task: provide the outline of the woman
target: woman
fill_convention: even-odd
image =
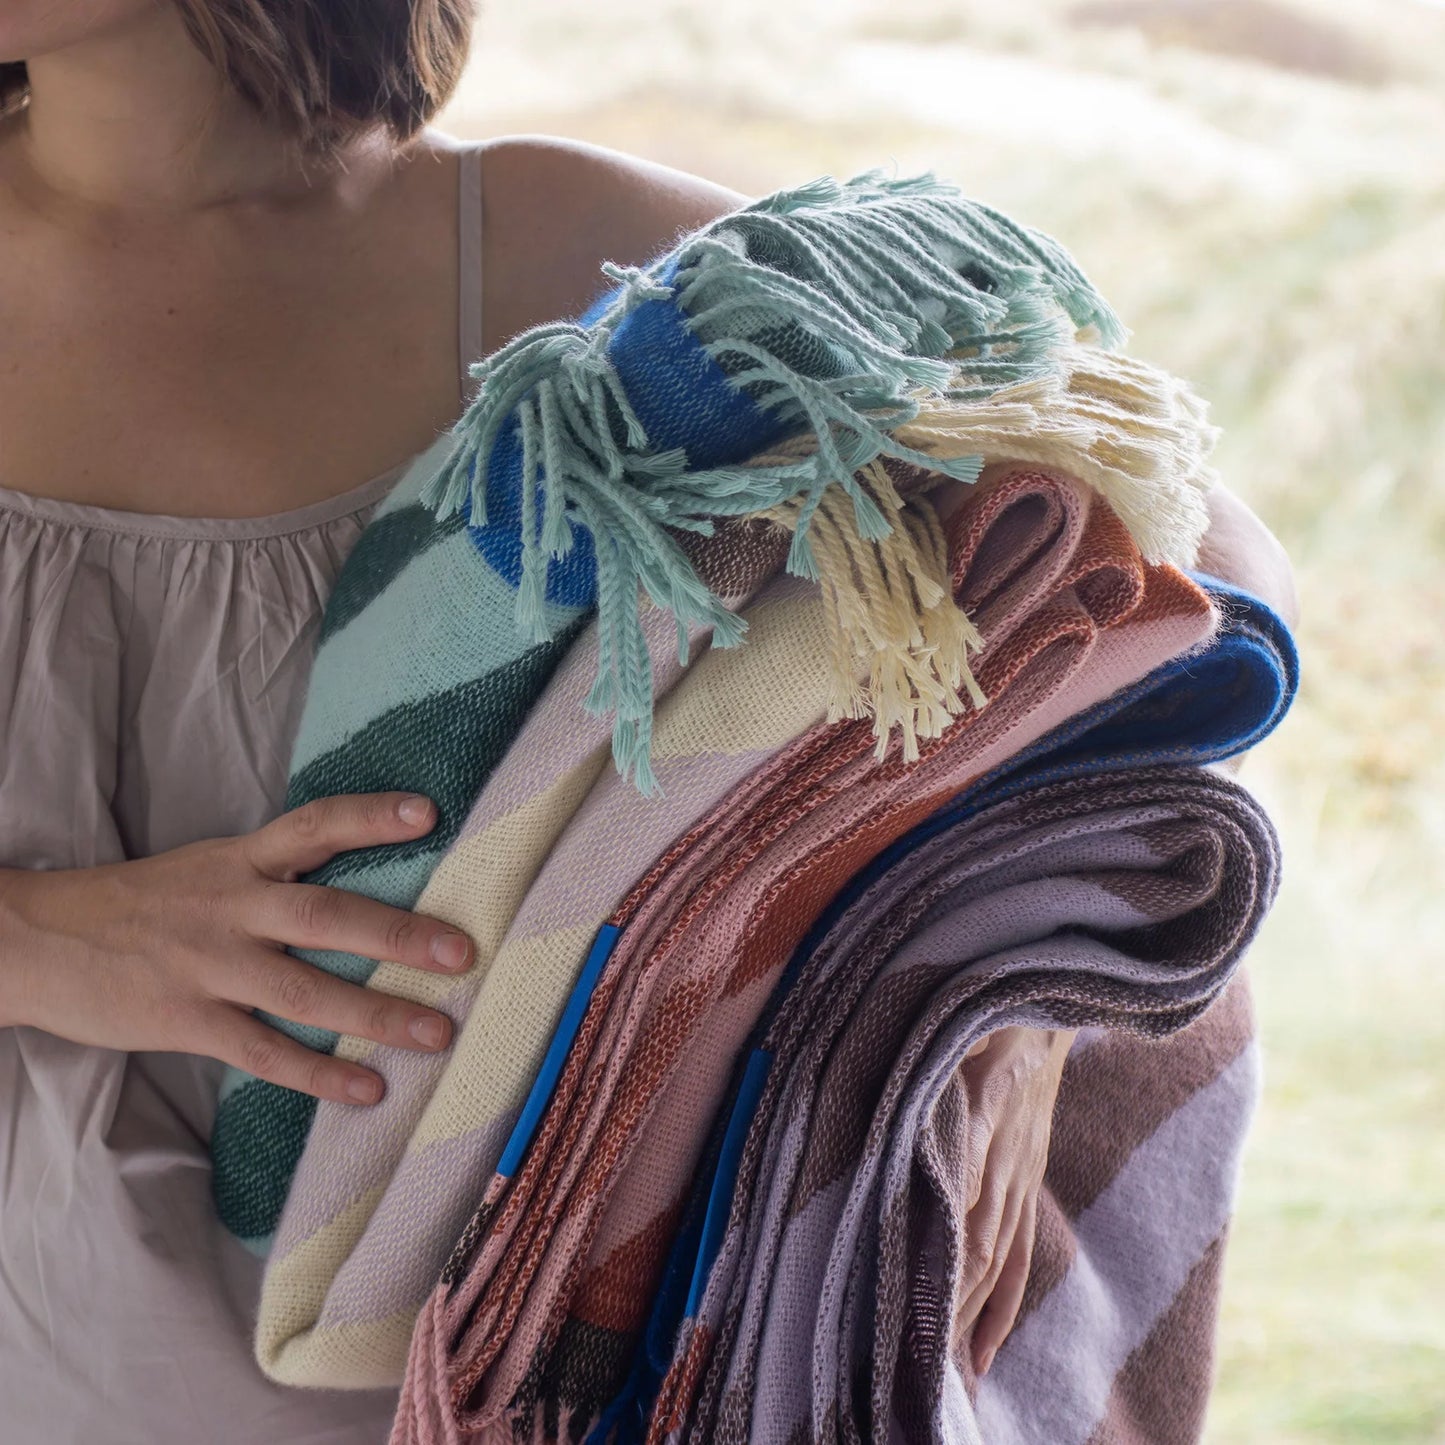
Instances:
[[[468,0],[66,0],[21,0],[0,10],[0,692],[0,1426],[5,1445],[374,1442],[385,1438],[394,1395],[288,1392],[263,1378],[250,1353],[261,1266],[218,1227],[210,1200],[206,1146],[222,1062],[319,1096],[369,1106],[385,1086],[374,1072],[308,1051],[255,1019],[253,1008],[413,1048],[447,1048],[451,1020],[323,975],[283,951],[287,944],[343,949],[435,970],[468,966],[471,942],[435,920],[295,879],[337,851],[415,836],[435,823],[433,805],[397,794],[338,797],[279,816],[311,649],[328,590],[372,510],[406,466],[462,409],[466,365],[532,324],[580,311],[601,285],[601,260],[635,264],[746,197],[675,170],[579,143],[520,135],[466,148],[428,126],[463,68],[471,21]],[[986,1366],[1014,1317],[1032,1245],[1015,1226],[1041,1176],[1066,1036],[1015,1030],[998,1035],[969,1068],[991,1142],[970,1243],[978,1364]],[[1288,601],[1288,567],[1252,515],[1221,493],[1213,566]]]

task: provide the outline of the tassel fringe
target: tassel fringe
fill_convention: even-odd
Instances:
[[[898,428],[899,439],[942,461],[953,461],[961,451],[993,460],[1031,461],[1067,472],[1099,491],[1122,519],[1148,562],[1192,566],[1209,522],[1205,497],[1218,478],[1208,460],[1220,431],[1207,420],[1207,405],[1180,378],[1125,355],[1079,346],[1060,355],[1061,373],[999,391],[979,402],[962,390],[923,402],[914,418]]]
[[[989,461],[1032,461],[1074,475],[1100,492],[1130,529],[1146,560],[1191,566],[1209,521],[1205,498],[1216,477],[1206,462],[1219,431],[1206,421],[1204,403],[1177,377],[1118,354],[1080,348],[1063,358],[1064,374],[1039,377],[973,401],[969,385],[943,397],[921,401],[917,416],[896,434],[926,456],[930,490],[940,479],[940,461],[956,479],[970,466],[972,481]],[[831,638],[830,718],[873,716],[880,759],[894,726],[901,728],[905,759],[917,759],[919,739],[937,736],[965,707],[956,690],[962,685],[975,708],[986,702],[968,666],[968,654],[982,646],[976,630],[953,600],[945,545],[935,510],[922,494],[901,498],[884,466],[874,460],[852,480],[867,489],[889,525],[883,536],[865,535],[834,489],[814,508],[810,549],[827,608]],[[799,435],[755,462],[763,468],[785,465],[817,445],[813,436]],[[764,515],[792,530],[807,502],[796,499]]]
[[[548,562],[568,556],[579,524],[593,536],[597,555],[599,674],[586,706],[614,716],[613,756],[645,793],[657,788],[649,766],[653,678],[639,618],[640,592],[675,615],[683,642],[688,625],[711,629],[713,646],[735,645],[745,626],[702,584],[670,530],[711,535],[715,518],[777,514],[793,531],[787,570],[826,583],[836,610],[838,647],[864,641],[874,662],[864,697],[877,716],[899,722],[910,751],[960,708],[955,689],[968,686],[966,621],[937,599],[927,533],[907,525],[878,458],[892,456],[970,483],[981,469],[977,455],[948,454],[950,421],[935,404],[984,405],[996,391],[1049,385],[1080,332],[1119,345],[1126,332],[1062,247],[926,174],[894,179],[877,168],[843,183],[828,175],[728,213],[645,267],[602,267],[619,286],[609,306],[591,326],[564,320],[531,328],[471,369],[483,385],[456,429],[453,451],[419,496],[441,518],[469,508],[472,527],[487,523],[488,463],[503,427],[515,413],[522,449],[519,626],[533,639],[545,637]],[[812,444],[734,466],[691,471],[683,449],[654,450],[606,351],[615,327],[633,308],[653,300],[672,300],[702,347],[780,426]],[[1119,375],[1117,388],[1088,391],[1077,402],[1105,414],[1147,404]],[[1100,449],[1096,473],[1127,477],[1153,439],[1130,434],[1134,451]],[[1117,485],[1142,528],[1153,505]],[[864,705],[841,683],[832,705],[843,710]]]
[[[946,543],[934,508],[922,494],[903,499],[882,462],[874,461],[856,479],[868,488],[890,523],[889,533],[875,540],[859,533],[854,512],[832,493],[817,507],[813,522],[813,546],[820,565],[820,585],[830,632],[830,685],[827,720],[873,717],[877,759],[885,757],[895,726],[901,731],[904,762],[918,761],[920,739],[936,738],[966,706],[958,691],[962,688],[975,708],[987,701],[968,664],[969,653],[980,649],[983,641],[952,595]],[[771,521],[792,531],[801,509],[796,502],[765,514]]]

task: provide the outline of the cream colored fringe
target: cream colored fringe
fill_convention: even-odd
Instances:
[[[893,726],[901,728],[905,761],[917,760],[919,738],[936,738],[965,707],[958,690],[963,687],[977,708],[987,702],[968,665],[967,654],[983,645],[979,634],[952,596],[946,542],[933,505],[921,495],[902,498],[881,461],[875,460],[855,474],[892,525],[889,535],[877,542],[859,536],[852,499],[830,487],[808,524],[830,631],[830,689],[827,720],[874,716],[878,758],[884,757]],[[792,531],[802,498],[763,515]]]
[[[902,444],[942,460],[978,454],[985,462],[1023,461],[1046,465],[1096,488],[1125,523],[1147,561],[1192,564],[1209,521],[1204,497],[1216,479],[1207,459],[1219,432],[1206,420],[1204,404],[1184,382],[1146,363],[1083,345],[1063,353],[1062,373],[1001,389],[981,402],[925,397],[917,418],[892,430]],[[964,708],[961,687],[976,708],[987,704],[967,657],[983,645],[974,626],[953,599],[945,540],[933,504],[921,493],[949,480],[937,475],[902,497],[880,460],[855,474],[893,525],[889,535],[877,542],[860,536],[851,499],[830,487],[808,525],[831,630],[830,720],[873,716],[878,758],[885,756],[894,726],[900,727],[905,761],[917,760],[920,739],[937,737]],[[749,463],[771,465],[813,452],[817,439],[803,433]],[[794,531],[803,498],[763,515]]]
[[[1205,497],[1218,478],[1207,460],[1220,431],[1206,420],[1206,405],[1184,381],[1143,361],[1081,345],[1060,353],[1061,373],[1003,388],[981,403],[928,398],[915,419],[892,430],[900,442],[940,458],[979,453],[987,461],[1033,461],[1067,473],[1097,490],[1125,523],[1147,562],[1191,566],[1209,522]]]

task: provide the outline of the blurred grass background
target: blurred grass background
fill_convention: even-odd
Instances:
[[[1281,823],[1287,883],[1250,962],[1261,1018],[1267,1087],[1245,1164],[1227,1271],[1219,1376],[1207,1438],[1214,1445],[1445,1441],[1445,645],[1445,8],[1413,0],[1017,0],[1007,6],[903,0],[493,0],[485,7],[469,76],[442,124],[468,137],[536,131],[578,137],[659,160],[755,195],[829,171],[842,177],[876,164],[935,172],[1065,240],[1135,332],[1131,349],[1192,379],[1226,431],[1218,459],[1227,480],[1282,538],[1296,565],[1302,601],[1303,690],[1291,719],[1244,769]]]

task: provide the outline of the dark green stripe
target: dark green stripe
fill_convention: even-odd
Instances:
[[[222,1102],[215,1120],[211,1142],[213,1161],[213,1193],[218,1213],[226,1228],[241,1239],[258,1240],[274,1233],[318,1103],[314,1097],[254,1079],[242,1084]]]
[[[588,619],[584,614],[555,637],[483,677],[388,712],[300,771],[288,787],[287,811],[317,797],[410,788],[433,798],[441,812],[436,828],[423,839],[345,851],[303,877],[305,882],[331,885],[378,862],[441,853],[452,844],[484,784],[516,735],[566,650]],[[248,1080],[227,1097],[218,1110],[212,1137],[213,1189],[219,1214],[228,1229],[243,1239],[263,1239],[275,1230],[316,1109],[315,1098],[259,1080]],[[366,977],[376,962],[318,950],[291,950],[339,973],[342,961],[362,963]],[[316,1047],[329,1053],[336,1035]],[[422,884],[434,869],[417,870]]]
[[[329,884],[394,857],[439,852],[452,844],[485,782],[521,728],[534,703],[586,619],[581,616],[557,636],[485,675],[419,701],[398,705],[305,766],[289,783],[285,806],[288,811],[316,798],[399,789],[419,792],[433,799],[440,813],[436,826],[421,839],[356,848],[336,855],[304,878],[309,883]]]
[[[440,522],[429,509],[413,503],[371,520],[347,557],[324,612],[317,646],[329,640],[380,595],[412,560],[465,526],[465,518],[459,512]]]

